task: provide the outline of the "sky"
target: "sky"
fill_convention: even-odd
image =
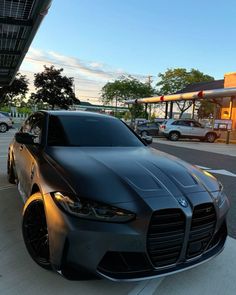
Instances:
[[[53,0],[48,13],[40,27],[19,71],[27,75],[32,83],[33,73],[43,71],[43,65],[53,64],[57,67],[64,67],[66,75],[74,77],[76,93],[81,100],[93,103],[98,103],[102,86],[109,81],[113,81],[123,75],[132,75],[144,82],[150,74],[153,80],[153,86],[158,81],[158,73],[163,73],[169,68],[183,67],[188,69],[195,68],[218,79],[223,79],[224,73],[236,71],[236,40],[235,36],[236,20],[236,4],[235,0],[117,0]]]

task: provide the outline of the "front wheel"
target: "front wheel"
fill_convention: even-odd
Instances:
[[[26,204],[23,215],[22,231],[23,235],[24,242],[29,253],[31,257],[37,264],[46,269],[50,270],[51,268],[49,246],[49,242],[47,225],[46,218],[43,201],[32,196],[32,202]]]
[[[206,141],[210,143],[214,143],[216,139],[216,134],[212,133],[208,133],[206,136]]]

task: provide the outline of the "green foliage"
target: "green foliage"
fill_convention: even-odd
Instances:
[[[0,106],[0,111],[1,111],[5,112],[10,113],[10,111],[11,111],[9,106],[2,106],[1,108]]]
[[[150,119],[150,121],[154,121],[156,118],[155,114],[151,114]]]
[[[205,118],[210,118],[212,117],[214,113],[214,109],[215,105],[213,102],[206,100],[202,100],[200,103],[200,105],[197,112],[198,114],[198,118],[202,119]]]
[[[152,87],[148,84],[147,83],[143,83],[140,81],[130,76],[127,77],[121,77],[120,79],[116,80],[113,82],[108,82],[102,89],[102,93],[101,97],[104,103],[108,103],[113,102],[117,99],[118,102],[124,102],[125,99],[132,99],[146,97],[153,95],[154,91]]]
[[[17,109],[18,113],[24,114],[28,114],[32,113],[32,109],[28,107],[24,106],[25,107],[18,107]]]
[[[54,109],[56,107],[61,108],[68,109],[70,105],[72,105],[74,100],[76,99],[75,94],[73,90],[73,78],[67,77],[62,75],[63,69],[57,69],[53,66],[50,67],[44,66],[44,71],[40,73],[35,74],[34,85],[36,89],[36,93],[32,93],[31,98],[34,102],[40,104],[45,103],[49,105]]]
[[[196,69],[192,69],[188,71],[184,68],[178,68],[174,69],[168,69],[165,73],[161,73],[158,75],[161,81],[157,83],[157,86],[160,87],[159,91],[162,95],[173,94],[183,89],[188,85],[194,83],[205,82],[214,80],[214,78],[210,76],[203,73]],[[178,101],[180,102],[176,102],[178,107],[180,111],[180,118],[184,112],[192,106],[192,101]]]
[[[102,92],[101,97],[104,103],[104,104],[122,102],[122,103],[127,99],[133,99],[147,97],[154,95],[154,90],[150,84],[142,82],[130,76],[126,77],[122,77],[114,82],[109,82],[102,88]],[[130,107],[130,111],[133,118],[142,116],[146,116],[143,105],[134,105]]]
[[[131,115],[130,112],[126,111],[128,112],[125,112],[124,116],[124,120],[128,121],[129,120],[131,119]]]
[[[22,101],[25,97],[28,91],[28,86],[29,82],[25,75],[22,75],[19,73],[18,72],[14,80],[10,86],[4,86],[1,88],[0,89],[0,101],[1,105],[15,106],[17,103],[22,102]]]
[[[184,68],[177,68],[175,69],[168,69],[165,73],[161,73],[157,76],[160,78],[160,82],[157,83],[157,86],[161,88],[159,90],[162,95],[173,94],[181,90],[190,84],[195,83],[211,81],[215,80],[214,79],[214,78],[208,75],[206,75],[198,70],[194,69],[192,69],[188,71]]]

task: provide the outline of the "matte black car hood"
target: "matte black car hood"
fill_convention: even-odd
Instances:
[[[216,191],[220,189],[217,180],[212,176],[208,175],[196,167],[168,154],[146,147],[110,147],[83,148],[71,147],[49,147],[46,151],[49,161],[62,175],[69,183],[74,192],[79,196],[110,203],[116,203],[133,201],[137,196],[143,198],[165,197],[172,196],[176,197],[204,191]]]

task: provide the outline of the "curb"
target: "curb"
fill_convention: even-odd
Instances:
[[[215,143],[222,143],[226,144],[226,139],[217,139]],[[230,140],[229,143],[232,144],[236,144],[236,140]]]

